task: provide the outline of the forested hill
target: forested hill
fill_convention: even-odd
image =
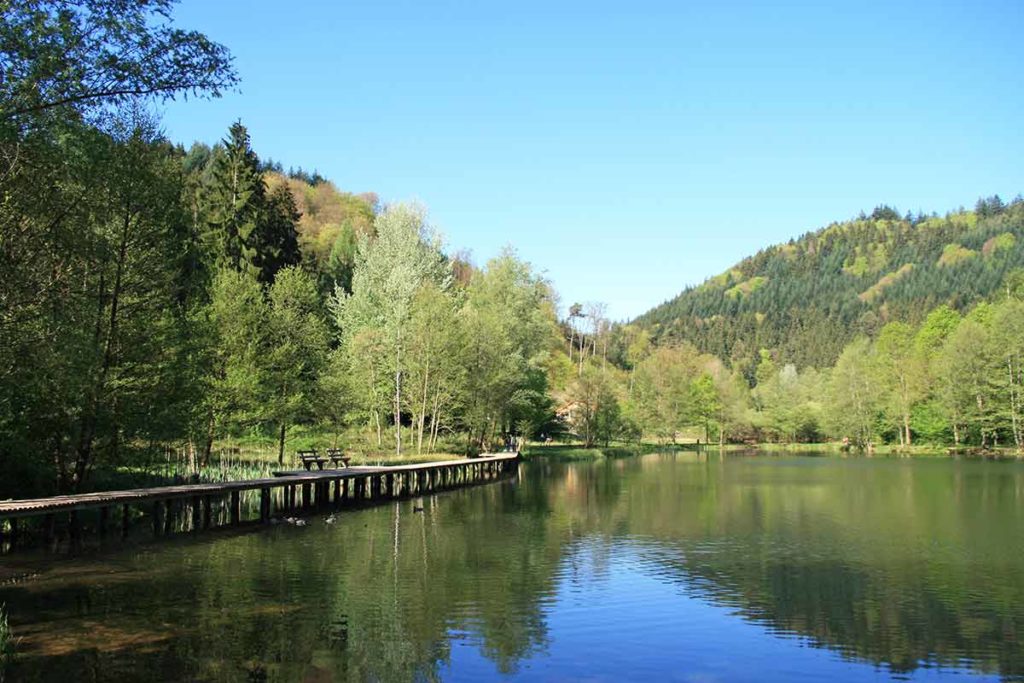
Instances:
[[[1009,272],[1024,265],[1024,201],[1019,198],[1008,204],[994,197],[978,201],[974,211],[957,211],[943,216],[901,216],[892,208],[881,206],[870,215],[839,223],[764,250],[720,274],[641,315],[636,322],[649,329],[659,342],[688,340],[704,351],[735,362],[753,361],[760,349],[771,349],[779,360],[802,367],[832,366],[844,346],[859,334],[873,335],[882,325],[894,319],[918,324],[935,306],[945,303],[961,311],[997,292]]]

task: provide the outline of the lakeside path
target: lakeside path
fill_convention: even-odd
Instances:
[[[173,529],[173,520],[189,508],[193,528],[210,528],[213,508],[227,500],[230,522],[236,524],[242,522],[241,493],[259,491],[259,520],[266,523],[271,518],[273,503],[279,512],[308,508],[321,508],[344,502],[367,502],[380,499],[394,498],[489,481],[513,470],[519,461],[519,453],[495,453],[474,458],[393,466],[356,466],[338,469],[275,472],[275,477],[235,481],[167,486],[6,501],[0,502],[0,521],[6,520],[9,525],[7,540],[12,546],[18,543],[20,518],[43,516],[43,538],[52,538],[56,514],[67,514],[69,528],[73,536],[79,524],[78,512],[88,510],[99,510],[98,530],[101,535],[106,533],[113,508],[120,506],[122,531],[126,534],[130,519],[130,506],[151,506],[155,534]]]

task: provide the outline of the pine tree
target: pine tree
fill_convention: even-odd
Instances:
[[[258,253],[259,240],[257,231],[265,201],[266,189],[259,168],[258,158],[251,148],[248,130],[239,122],[234,122],[215,157],[203,202],[209,230],[207,237],[213,263],[239,272],[246,271],[258,276],[260,272]]]

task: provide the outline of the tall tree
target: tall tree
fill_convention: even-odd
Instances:
[[[239,122],[234,122],[214,157],[203,200],[206,218],[209,225],[208,242],[213,262],[219,267],[251,272],[254,276],[260,274],[257,233],[265,198],[266,190],[259,167],[259,160],[251,148],[248,130]]]
[[[387,351],[386,363],[392,378],[392,416],[395,438],[395,450],[399,455],[402,450],[401,425],[403,380],[411,316],[416,295],[428,283],[446,291],[451,282],[450,264],[442,257],[439,240],[428,227],[423,209],[399,204],[389,208],[379,215],[375,223],[377,238],[371,242],[366,236],[360,240],[350,295],[338,287],[333,302],[336,321],[344,343],[351,344],[363,330],[379,329]]]
[[[833,433],[849,439],[851,444],[860,449],[865,449],[872,443],[875,432],[875,423],[878,411],[878,394],[872,381],[871,373],[873,360],[870,341],[866,338],[858,338],[844,349],[833,370],[828,389],[828,399],[826,417]]]
[[[296,267],[289,267],[279,272],[269,292],[270,305],[268,326],[267,375],[269,398],[267,419],[277,425],[279,437],[278,463],[283,465],[286,434],[290,424],[300,420],[312,421],[318,401],[317,394],[328,353],[328,330],[321,313],[316,283],[312,276]]]
[[[921,399],[926,391],[926,376],[923,358],[915,351],[915,331],[910,325],[900,322],[892,322],[884,325],[876,342],[875,350],[877,387],[879,393],[886,397],[885,411],[891,424],[896,428],[901,446],[910,446],[912,442],[911,423],[911,413],[915,403]]]

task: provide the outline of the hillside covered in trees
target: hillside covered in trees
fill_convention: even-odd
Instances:
[[[702,351],[752,369],[762,348],[771,350],[777,362],[820,368],[834,364],[844,346],[859,335],[874,336],[886,322],[900,321],[918,325],[935,306],[947,305],[961,313],[996,292],[1009,272],[1024,265],[1024,203],[1019,198],[1007,204],[997,196],[980,200],[973,211],[960,210],[943,215],[904,215],[884,205],[851,221],[836,223],[783,244],[770,247],[642,315],[635,322],[649,330],[656,341],[689,341]]]

